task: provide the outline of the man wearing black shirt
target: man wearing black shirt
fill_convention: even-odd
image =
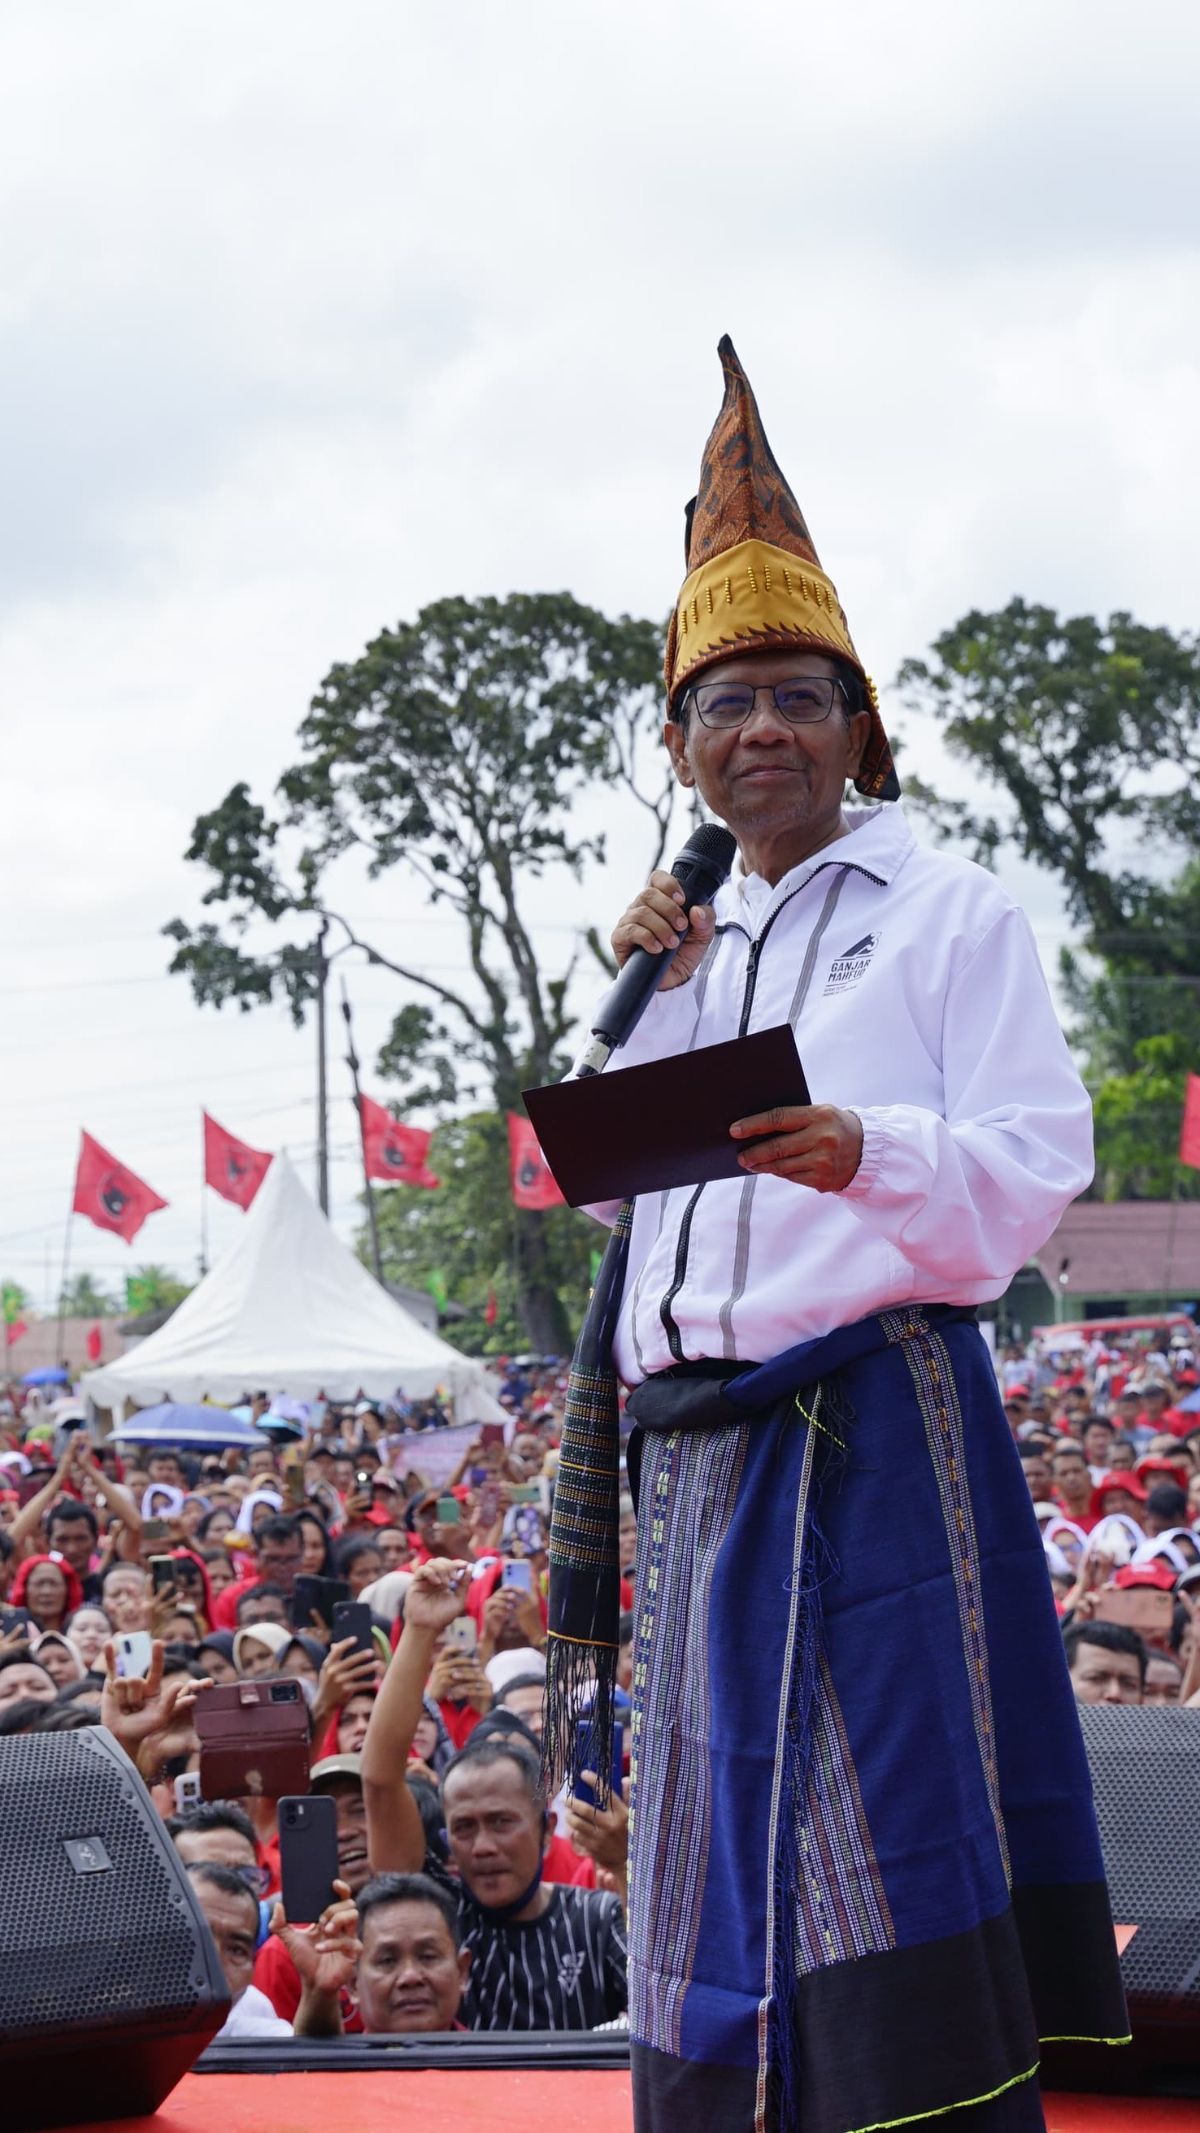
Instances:
[[[436,1559],[419,1567],[406,1595],[404,1632],[374,1706],[361,1761],[372,1872],[428,1872],[456,1893],[463,1946],[472,1954],[463,2017],[474,2030],[589,2029],[618,2018],[626,2008],[624,1919],[618,1897],[597,1891],[546,1884],[540,1874],[549,1828],[537,1757],[523,1742],[495,1736],[465,1748],[445,1772],[443,1794],[452,1876],[428,1858],[420,1815],[404,1774],[435,1644],[440,1632],[462,1611],[467,1565]]]
[[[594,1890],[543,1883],[540,1870],[549,1828],[536,1758],[519,1742],[493,1736],[476,1748],[468,1746],[448,1769],[442,1790],[450,1855],[460,1877],[457,1891],[462,1944],[472,1955],[463,2014],[470,2028],[487,2030],[589,2030],[618,2017],[626,2007],[626,1950],[624,1924],[619,1898]]]

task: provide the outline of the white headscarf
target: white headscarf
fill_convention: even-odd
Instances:
[[[260,1503],[268,1503],[275,1512],[281,1512],[283,1508],[283,1497],[276,1491],[264,1488],[250,1492],[243,1500],[236,1521],[236,1531],[249,1536],[252,1532],[253,1509]]]

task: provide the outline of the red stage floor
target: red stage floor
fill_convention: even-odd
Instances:
[[[187,2076],[154,2117],[111,2121],[106,2128],[79,2127],[69,2133],[215,2133],[361,2133],[395,2133],[402,2127],[420,2127],[420,2133],[494,2133],[498,2126],[528,2133],[632,2133],[629,2079],[627,2073],[490,2071],[467,2075],[436,2071],[393,2073]],[[1198,2133],[1200,2106],[1196,2101],[1051,2095],[1045,2100],[1049,2133]]]

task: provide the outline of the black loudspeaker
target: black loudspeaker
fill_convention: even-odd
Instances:
[[[40,2128],[153,2112],[220,2027],[230,2007],[224,1975],[189,1880],[138,1773],[106,1729],[97,1728],[0,1740],[0,2121],[6,2129]]]
[[[1200,1709],[1079,1704],[1079,1712],[1090,1765],[1113,1918],[1118,1927],[1135,1929],[1120,1959],[1134,2043],[1123,2048],[1046,2046],[1042,2076],[1045,2086],[1200,2095]]]

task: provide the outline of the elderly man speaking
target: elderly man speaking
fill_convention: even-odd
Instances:
[[[722,341],[725,394],[687,521],[687,574],[669,626],[665,739],[676,774],[735,835],[739,858],[713,909],[688,909],[672,876],[656,872],[615,925],[615,955],[678,944],[645,1016],[608,1072],[790,1023],[814,1102],[730,1120],[741,1176],[597,1211],[616,1223],[575,1360],[552,1530],[547,1762],[573,1762],[572,1707],[589,1681],[602,1734],[616,1660],[617,1376],[630,1387],[630,1477],[639,1494],[629,1984],[637,2133],[857,2133],[949,2117],[955,2133],[1041,2128],[1039,2038],[1124,2039],[1127,2027],[1083,1748],[1035,1518],[975,1314],[999,1294],[1091,1176],[1090,1106],[1064,1045],[1025,918],[988,872],[917,844],[904,814],[879,706],[803,517],[770,451],[750,386],[729,340]],[[844,809],[847,782],[874,804]]]

